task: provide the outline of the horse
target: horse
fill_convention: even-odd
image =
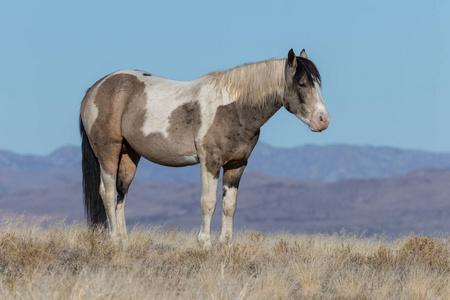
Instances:
[[[93,227],[109,228],[109,234],[116,241],[127,241],[127,234],[124,208],[129,188],[141,157],[163,166],[178,167],[200,164],[202,220],[197,240],[202,248],[212,248],[210,233],[211,219],[216,207],[218,182],[221,169],[223,169],[222,224],[219,243],[227,243],[231,240],[239,184],[250,155],[260,136],[260,128],[283,106],[308,126],[313,133],[325,130],[329,125],[330,117],[321,94],[321,77],[315,65],[308,57],[304,48],[298,57],[291,48],[286,58],[277,58],[241,65],[229,70],[213,72],[191,81],[178,81],[167,79],[139,70],[121,70],[105,76],[88,89],[81,104],[79,122],[81,138],[84,206],[88,224]]]

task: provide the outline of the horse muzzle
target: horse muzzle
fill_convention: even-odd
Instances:
[[[328,126],[330,122],[330,116],[327,112],[319,111],[314,113],[310,120],[310,130],[314,132],[320,132],[326,129],[327,129]]]

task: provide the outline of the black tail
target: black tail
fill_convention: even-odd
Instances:
[[[82,141],[82,163],[83,185],[84,203],[85,213],[88,225],[92,227],[106,227],[106,223],[107,217],[99,191],[100,185],[100,166],[98,160],[93,151],[86,133],[80,115],[79,124]]]

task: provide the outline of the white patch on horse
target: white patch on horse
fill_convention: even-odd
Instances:
[[[236,101],[236,99],[231,97],[226,89],[217,90],[211,83],[203,86],[200,97],[204,100],[200,102],[201,118],[201,125],[197,137],[197,139],[201,141],[214,121],[218,107],[226,105]]]
[[[117,238],[119,233],[118,230],[119,230],[117,221],[116,208],[117,202],[116,179],[115,177],[111,175],[103,169],[102,165],[100,163],[100,171],[101,169],[100,176],[101,174],[100,181],[101,179],[100,188],[100,193],[103,203],[107,217],[110,230],[110,233],[113,238]]]
[[[187,164],[195,164],[199,162],[198,155],[194,155],[190,156],[185,156],[181,157],[181,160]]]
[[[168,138],[169,119],[174,110],[184,104],[195,100],[189,91],[192,86],[192,82],[183,82],[165,79],[156,76],[152,76],[145,79],[146,86],[145,90],[147,98],[146,101],[146,110],[144,123],[141,129],[145,137],[154,133],[161,133],[166,138]]]
[[[98,115],[98,109],[94,102],[95,97],[89,97],[91,98],[87,101],[86,108],[84,111],[83,119],[85,128],[88,135],[90,135],[90,131]]]
[[[318,82],[315,79],[314,84],[314,86],[315,98],[317,102],[316,106],[315,111],[317,111],[325,113],[327,112],[327,109],[325,103],[321,94],[320,86]]]
[[[90,91],[90,95],[88,100],[87,98],[86,108],[84,109],[83,116],[82,121],[83,119],[83,124],[88,135],[90,135],[90,131],[98,116],[98,109],[94,102],[98,89],[104,82],[110,76],[106,76],[95,88]]]
[[[224,192],[224,196],[222,202],[222,208],[223,212],[222,221],[222,227],[220,236],[219,241],[223,243],[226,242],[232,238],[233,220],[236,209],[236,205],[238,189],[234,187],[229,187],[225,185],[223,188]]]

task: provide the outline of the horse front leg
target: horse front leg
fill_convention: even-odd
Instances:
[[[202,221],[200,231],[197,238],[198,242],[203,249],[208,249],[212,247],[210,234],[211,220],[216,207],[217,195],[218,178],[220,173],[220,166],[216,167],[212,170],[207,168],[205,163],[201,161],[201,176],[202,194],[201,198],[202,216]]]
[[[248,161],[244,160],[233,164],[224,166],[223,183],[223,188],[222,209],[223,211],[221,232],[219,240],[220,243],[227,243],[231,240],[232,236],[233,226],[233,222],[237,204],[237,197],[240,180]]]

